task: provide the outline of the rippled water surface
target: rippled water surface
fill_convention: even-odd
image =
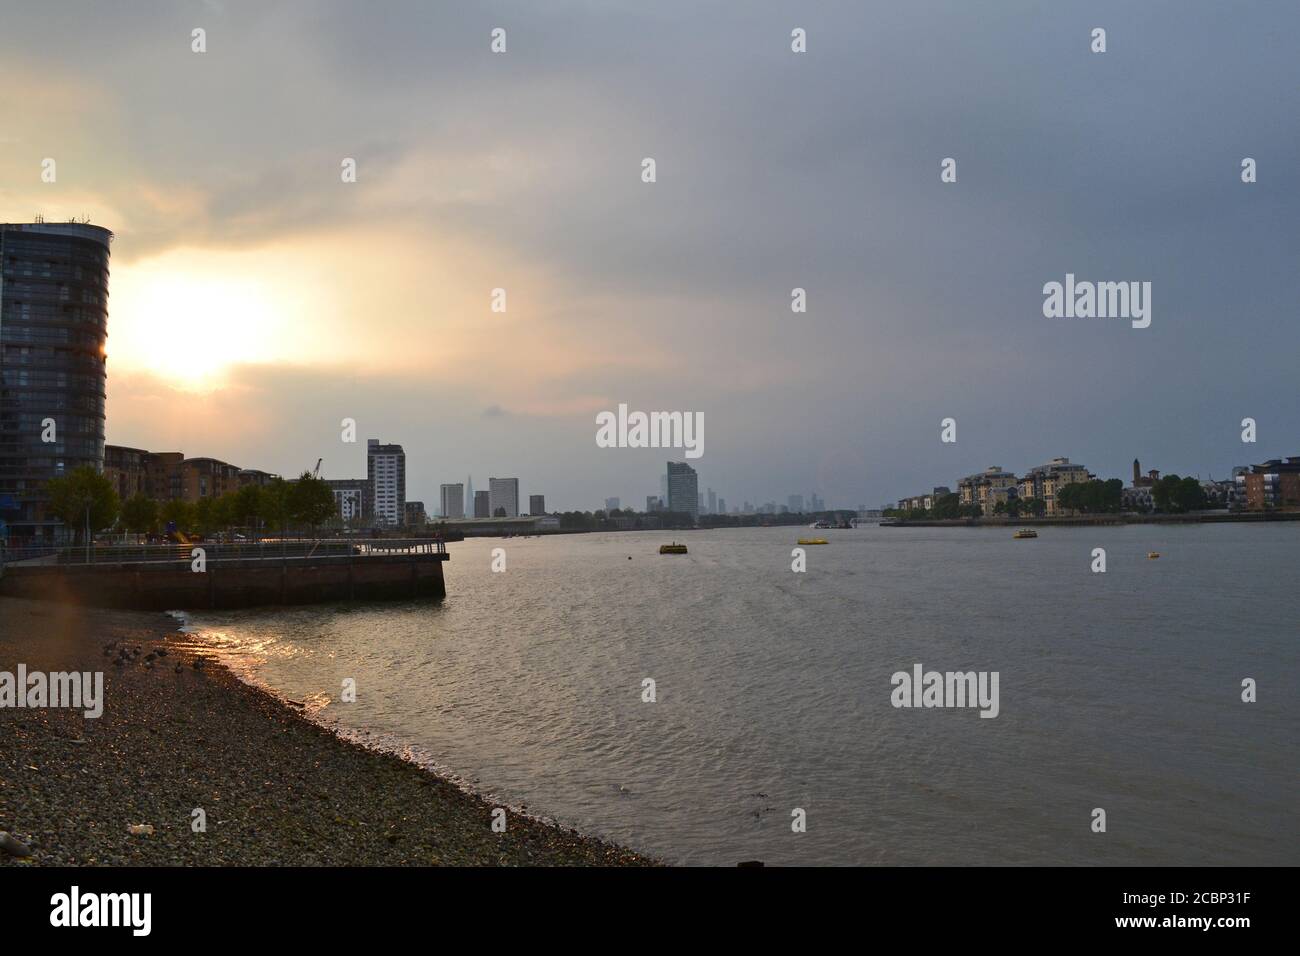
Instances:
[[[475,540],[449,545],[446,602],[335,606],[195,615],[198,638],[284,696],[322,706],[321,717],[422,755],[499,800],[681,863],[978,864],[1297,864],[1296,787],[1300,523],[1264,526],[1222,525],[1042,528],[1038,540],[1013,541],[1009,529],[867,529],[822,532],[831,544],[808,548],[807,574],[790,568],[798,528],[689,532],[687,556],[658,556],[663,533],[632,533]],[[890,675],[918,663],[927,669],[1000,672],[1000,716],[982,720],[975,709],[894,709]],[[1090,573],[1092,548],[1107,549],[1108,573]],[[1241,702],[1241,680],[1257,679],[1259,702]],[[357,703],[338,701],[344,678],[356,679]],[[791,833],[792,809],[807,811],[807,833]],[[1107,833],[1089,830],[1095,807],[1107,810]],[[507,572],[489,571],[495,547],[506,549]],[[644,678],[656,681],[657,703],[641,702]]]

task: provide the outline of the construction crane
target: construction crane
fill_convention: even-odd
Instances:
[[[321,467],[323,459],[319,457],[317,462],[312,475],[313,478],[319,478],[320,472]]]

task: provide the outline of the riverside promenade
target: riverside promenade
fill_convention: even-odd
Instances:
[[[441,600],[446,594],[442,563],[450,558],[442,540],[341,538],[197,544],[46,548],[4,552],[0,565],[0,596],[64,602],[83,606],[136,610],[196,609],[423,598]]]

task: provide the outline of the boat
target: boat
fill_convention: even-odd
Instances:
[[[1157,559],[1160,557],[1160,553],[1156,551],[1149,551],[1147,557],[1150,559]]]
[[[809,525],[810,528],[815,529],[830,529],[832,526],[829,521],[823,520],[819,520]]]
[[[1013,539],[1020,539],[1037,538],[1037,533],[1034,529],[1023,528],[1016,531],[1013,535]]]
[[[687,545],[674,543],[660,545],[659,554],[688,554]]]
[[[827,540],[823,538],[799,538],[797,542],[798,545],[824,545],[829,544]]]

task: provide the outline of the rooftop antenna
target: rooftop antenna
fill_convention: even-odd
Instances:
[[[34,218],[34,222],[38,224],[43,224],[45,220],[44,219],[43,214],[37,213]]]

